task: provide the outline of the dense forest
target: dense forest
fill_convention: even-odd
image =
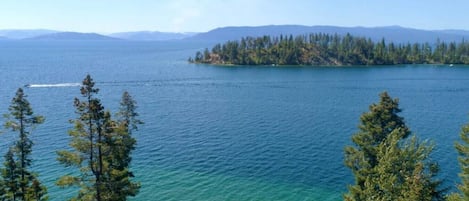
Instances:
[[[396,44],[392,42],[387,43],[385,39],[375,42],[368,38],[362,37],[356,37],[349,34],[343,36],[318,33],[318,34],[303,35],[294,37],[282,35],[278,37],[265,36],[261,37],[245,37],[238,41],[229,41],[223,44],[218,44],[213,47],[212,50],[206,49],[202,52],[198,51],[194,58],[189,58],[189,62],[195,63],[218,64],[249,65],[332,65],[336,66],[349,65],[383,65],[406,64],[469,64],[469,43],[464,40],[457,42],[443,42],[438,40],[433,43],[418,43]]]

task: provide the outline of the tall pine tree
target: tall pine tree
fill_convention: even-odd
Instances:
[[[74,124],[74,129],[70,130],[69,134],[72,138],[70,145],[75,151],[62,150],[58,152],[58,161],[66,166],[78,167],[80,171],[80,175],[67,175],[63,176],[57,181],[57,185],[62,187],[71,186],[77,186],[81,188],[75,200],[95,200],[100,201],[104,200],[102,193],[104,189],[103,174],[104,170],[103,151],[103,142],[104,134],[102,128],[104,117],[104,109],[99,99],[95,97],[100,90],[94,87],[95,83],[89,74],[83,79],[82,86],[80,90],[83,100],[75,98],[74,104],[78,118],[70,121]]]
[[[45,117],[41,116],[35,116],[29,102],[26,98],[23,89],[19,88],[14,97],[9,108],[10,113],[5,115],[8,118],[4,126],[8,129],[19,134],[18,140],[13,147],[9,150],[5,156],[5,168],[2,172],[7,186],[5,194],[14,200],[47,200],[46,189],[39,181],[34,173],[29,170],[29,168],[32,164],[31,156],[33,143],[31,139],[29,138],[30,132],[37,125],[43,123]],[[32,195],[32,188],[41,188],[41,193],[36,196]]]
[[[137,113],[135,113],[135,101],[127,94],[124,102],[129,109],[118,113],[122,119],[118,121],[112,119],[110,112],[105,111],[98,98],[95,97],[100,89],[94,87],[94,82],[88,74],[80,91],[85,100],[75,99],[76,113],[80,116],[76,119],[72,121],[75,127],[69,133],[72,138],[70,145],[74,150],[72,151],[58,151],[58,161],[66,166],[73,166],[79,168],[81,175],[66,175],[62,177],[57,181],[57,185],[64,187],[71,186],[80,186],[80,191],[74,200],[95,200],[99,201],[110,200],[126,200],[128,196],[135,196],[138,192],[140,184],[132,181],[133,173],[130,171],[131,151],[135,149],[135,140],[131,135],[131,131],[137,129],[136,125],[141,121],[136,120]]]
[[[377,104],[371,104],[369,112],[363,114],[360,119],[359,132],[352,137],[355,146],[349,146],[345,148],[345,163],[347,167],[351,169],[355,177],[355,184],[348,187],[349,192],[344,195],[345,200],[352,200],[356,201],[373,200],[436,200],[441,199],[441,195],[437,188],[440,182],[433,179],[438,169],[436,165],[427,161],[433,146],[423,143],[418,143],[415,137],[409,140],[405,140],[411,133],[409,129],[405,124],[403,118],[397,114],[402,111],[398,106],[398,100],[392,98],[385,92],[380,95],[380,102]]]
[[[138,124],[144,123],[138,119],[137,120],[138,114],[136,111],[137,107],[136,102],[127,91],[123,93],[120,105],[119,112],[117,113],[118,121],[114,122],[110,120],[110,114],[108,114],[107,123],[115,126],[106,126],[112,135],[108,135],[107,141],[110,146],[110,154],[108,154],[106,158],[108,162],[109,166],[112,170],[109,177],[112,184],[110,191],[114,200],[125,200],[129,196],[135,196],[138,192],[141,185],[137,182],[130,181],[134,176],[133,172],[130,169],[131,157],[131,153],[135,148],[136,141],[131,132],[138,130]]]

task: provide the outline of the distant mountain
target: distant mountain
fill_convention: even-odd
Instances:
[[[155,32],[149,31],[140,31],[136,32],[123,32],[110,34],[109,36],[117,38],[129,40],[150,41],[155,41],[174,40],[178,40],[190,37],[196,34],[197,33],[179,33],[163,32],[153,31]]]
[[[0,30],[0,36],[3,37],[11,39],[22,39],[35,37],[46,34],[56,33],[59,32],[54,30],[40,29],[23,30],[13,29],[10,29],[6,30]]]
[[[463,30],[436,30],[435,32],[443,33],[452,34],[464,36],[469,36],[469,31]],[[464,38],[467,39],[469,40],[469,38]]]
[[[42,35],[30,38],[26,38],[25,40],[50,40],[71,41],[77,41],[81,40],[94,41],[102,41],[121,40],[116,38],[115,38],[98,34],[94,33],[88,33],[68,32],[56,32],[58,33],[54,33]]]
[[[13,29],[7,30],[0,30],[0,40],[13,39],[44,40],[120,40],[118,39],[142,41],[190,40],[220,42],[224,42],[230,40],[238,40],[243,37],[249,36],[256,37],[266,35],[274,36],[285,35],[303,35],[311,33],[321,33],[345,35],[349,33],[355,36],[361,36],[370,38],[376,42],[384,38],[388,41],[392,41],[396,43],[419,42],[425,42],[434,43],[437,39],[448,42],[453,41],[459,42],[464,39],[469,40],[469,31],[465,30],[423,30],[408,28],[397,26],[375,27],[349,27],[327,26],[278,25],[270,25],[268,26],[261,26],[251,27],[247,26],[218,28],[204,33],[178,33],[151,31],[123,32],[104,35],[93,33],[64,32],[53,30],[42,29],[20,30]]]
[[[437,40],[438,38],[443,41],[454,41],[458,42],[465,38],[469,40],[469,31],[453,30],[431,31],[400,27],[401,26],[373,27],[369,28],[365,27],[348,27],[326,26],[312,26],[290,25],[271,25],[269,26],[247,27],[228,27],[218,28],[205,33],[201,33],[187,39],[188,40],[196,40],[215,41],[220,42],[230,40],[239,40],[241,37],[250,36],[256,37],[266,35],[277,36],[282,34],[285,35],[302,35],[312,33],[321,33],[345,35],[345,34],[349,33],[355,36],[362,36],[370,38],[375,41],[378,41],[384,38],[388,41],[392,41],[396,43],[419,42],[429,42],[431,43]]]

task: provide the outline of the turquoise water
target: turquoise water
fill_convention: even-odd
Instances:
[[[25,89],[35,112],[46,116],[46,122],[38,127],[32,135],[35,142],[33,157],[35,169],[48,187],[51,200],[60,201],[74,194],[73,189],[59,189],[53,184],[60,175],[74,170],[65,168],[56,162],[55,150],[66,149],[69,141],[67,130],[71,128],[68,120],[74,118],[73,98],[80,95],[77,85],[88,72],[92,75],[100,89],[100,97],[107,108],[115,111],[122,92],[127,89],[138,102],[141,118],[145,123],[134,136],[139,140],[132,167],[136,174],[136,179],[142,183],[141,191],[134,200],[340,200],[347,184],[353,182],[351,172],[343,166],[343,147],[351,143],[350,138],[356,130],[361,113],[366,112],[370,104],[377,101],[379,93],[386,90],[394,97],[399,97],[407,124],[420,138],[433,140],[437,146],[432,157],[441,164],[441,176],[447,186],[453,186],[457,181],[458,166],[453,145],[458,138],[460,126],[469,120],[469,66],[398,66],[370,67],[225,67],[187,64],[186,59],[196,51],[212,45],[201,43],[164,42],[102,42],[98,43],[51,42],[0,42],[0,72],[3,77],[0,81],[0,113],[6,113],[9,103],[17,88],[31,83],[33,87]],[[6,148],[14,138],[13,134],[6,132],[0,136],[1,154],[5,153]]]

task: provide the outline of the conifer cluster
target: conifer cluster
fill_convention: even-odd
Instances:
[[[112,119],[111,113],[105,110],[100,100],[96,97],[99,91],[90,75],[87,75],[83,81],[80,91],[83,99],[75,98],[74,103],[78,117],[71,121],[74,125],[74,129],[70,130],[69,134],[71,137],[70,147],[74,150],[66,150],[58,151],[58,161],[68,167],[75,167],[80,171],[79,174],[70,174],[63,176],[57,181],[57,185],[62,187],[73,186],[79,187],[79,194],[72,200],[93,201],[107,201],[111,200],[115,201],[126,200],[128,196],[134,196],[139,192],[140,184],[131,180],[134,176],[130,169],[131,153],[135,148],[136,141],[132,136],[132,131],[137,129],[137,125],[143,123],[137,119],[136,104],[128,92],[124,92],[121,103],[120,110],[117,114],[118,120]]]
[[[229,41],[223,44],[217,44],[210,50],[206,48],[203,52],[197,51],[194,58],[189,58],[189,62],[197,63],[216,64],[251,65],[330,65],[334,66],[351,65],[383,65],[406,64],[469,64],[469,43],[465,41],[448,43],[437,40],[434,44],[426,43],[416,43],[398,44],[391,42],[386,42],[385,38],[380,41],[376,42],[364,37],[358,37],[347,34],[343,36],[318,33],[319,34],[302,35],[294,37],[291,35],[282,35],[278,37],[267,36],[259,37],[245,37],[238,41]]]
[[[94,82],[89,74],[83,81],[80,91],[83,99],[76,98],[74,104],[78,118],[70,121],[74,124],[74,129],[70,130],[71,141],[70,145],[73,150],[66,150],[58,151],[58,161],[68,167],[77,167],[80,173],[72,173],[62,176],[56,183],[61,187],[75,186],[79,189],[76,196],[70,200],[91,201],[125,201],[130,196],[134,196],[139,192],[140,184],[133,181],[134,174],[130,169],[132,151],[135,149],[136,141],[132,134],[143,122],[138,119],[137,106],[135,101],[128,92],[124,92],[121,101],[119,110],[116,115],[116,119],[113,119],[110,112],[105,110],[97,96],[99,89],[94,87]],[[5,115],[6,119],[5,128],[18,135],[16,142],[11,145],[4,157],[4,167],[0,169],[1,173],[0,180],[0,201],[43,201],[48,200],[47,189],[38,179],[38,175],[30,170],[33,161],[31,157],[33,142],[30,137],[31,131],[38,125],[44,122],[44,117],[35,115],[24,93],[23,89],[19,88],[9,107],[9,113]]]

